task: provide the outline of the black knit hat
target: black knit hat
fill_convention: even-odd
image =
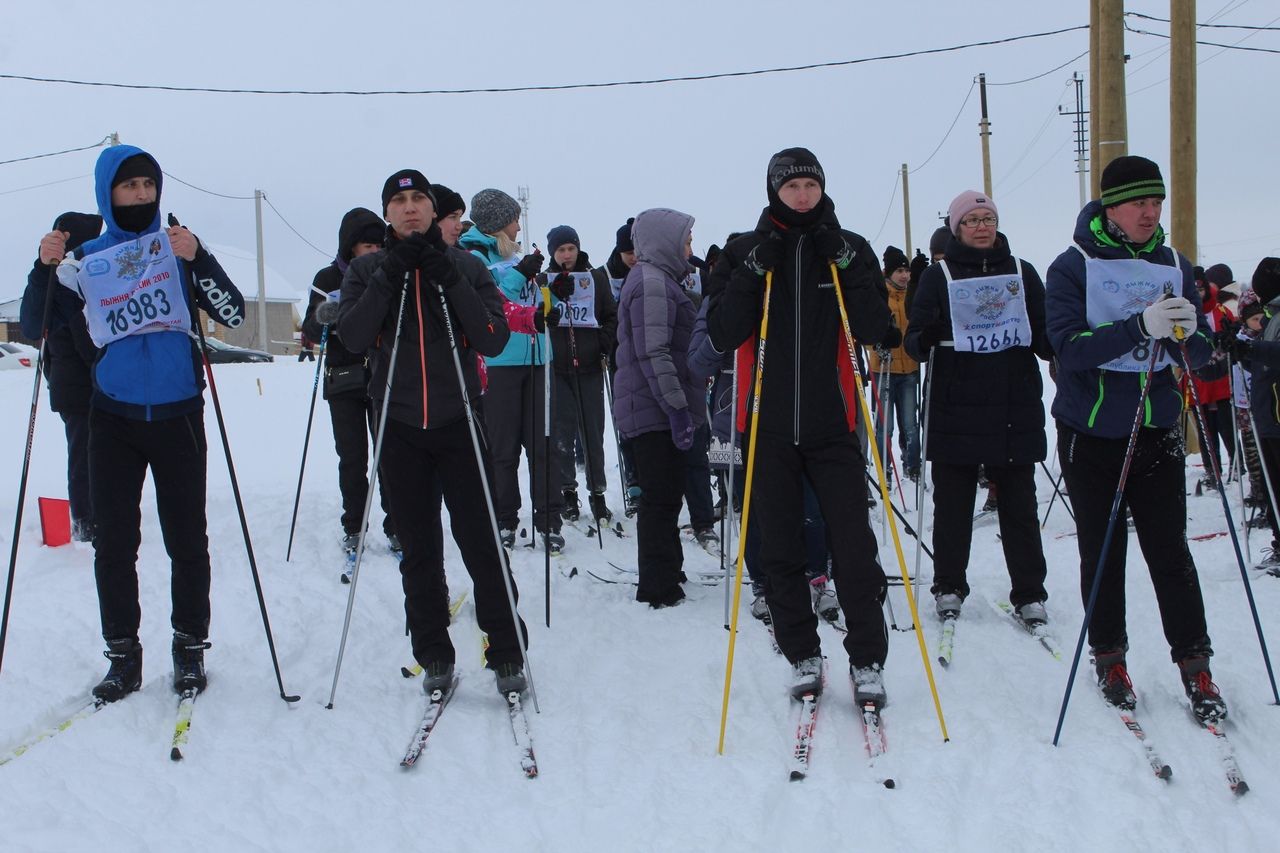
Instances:
[[[137,154],[122,160],[112,180],[112,188],[130,179],[140,177],[149,177],[159,185],[159,176],[155,163],[151,157],[145,154]]]
[[[900,268],[909,268],[910,263],[905,253],[900,249],[894,246],[888,246],[883,254],[883,268],[886,275],[890,275],[896,270]]]
[[[466,202],[460,194],[444,185],[436,183],[432,187],[436,202],[436,214],[438,219],[442,219],[456,212],[466,212]]]
[[[618,252],[634,252],[634,245],[632,235],[632,228],[635,221],[635,217],[630,217],[623,226],[618,229],[616,235],[616,248]]]
[[[561,245],[571,244],[580,250],[581,246],[579,235],[571,226],[565,225],[559,225],[552,228],[547,235],[547,250],[554,253]]]
[[[1211,265],[1205,272],[1204,276],[1207,281],[1219,287],[1224,287],[1231,284],[1235,281],[1234,275],[1230,267],[1222,263]]]
[[[1162,175],[1156,163],[1144,157],[1131,155],[1117,158],[1109,163],[1103,170],[1101,178],[1101,205],[1108,207],[1141,198],[1166,198],[1166,191]]]
[[[69,252],[91,239],[98,237],[102,231],[103,219],[100,215],[69,211],[60,215],[55,221],[53,229],[65,232],[70,235],[66,243],[65,249]]]
[[[1265,304],[1270,302],[1280,295],[1280,258],[1274,257],[1266,257],[1259,264],[1252,276],[1251,286],[1261,302]]]
[[[403,169],[390,176],[383,185],[382,196],[383,216],[385,217],[390,199],[400,192],[412,189],[421,191],[431,197],[434,208],[436,201],[431,185],[421,172],[411,169]]]
[[[951,229],[946,224],[936,229],[930,239],[929,248],[931,256],[943,254],[949,241],[953,235]]]
[[[825,174],[815,155],[806,148],[797,147],[785,149],[773,155],[768,164],[767,179],[767,188],[771,195],[775,195],[784,184],[793,179],[803,177],[814,178],[825,192]]]

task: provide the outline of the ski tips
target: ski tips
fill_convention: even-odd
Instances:
[[[183,760],[184,757],[180,749],[176,746],[171,748],[170,759],[175,762]]]

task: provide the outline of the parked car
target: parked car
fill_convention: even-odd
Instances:
[[[204,342],[207,356],[210,363],[256,363],[271,362],[275,359],[271,354],[261,351],[234,346],[212,337],[205,337]]]
[[[20,369],[33,368],[38,358],[38,350],[24,344],[7,342],[0,342],[0,369]]]

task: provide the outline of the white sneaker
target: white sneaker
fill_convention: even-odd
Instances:
[[[797,661],[793,665],[790,691],[793,698],[801,699],[806,695],[819,696],[822,691],[823,660],[820,654]]]

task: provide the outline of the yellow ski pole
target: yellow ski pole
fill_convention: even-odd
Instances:
[[[735,574],[723,699],[717,753],[723,755],[729,702],[743,576],[748,523],[751,499],[759,413],[772,281],[772,271],[766,271],[764,301],[758,343],[752,407],[752,419],[749,435],[745,486],[742,498],[742,507]]]
[[[917,627],[916,633],[923,662],[944,742],[950,741],[927,649],[899,535],[896,518],[889,515],[889,525],[913,622]],[[830,266],[844,334],[853,370],[861,412],[864,422],[870,424],[871,420],[860,375],[857,369],[856,351],[836,265],[832,262]],[[891,499],[882,460],[876,442],[869,442],[879,481],[879,485],[884,506],[889,507]]]

